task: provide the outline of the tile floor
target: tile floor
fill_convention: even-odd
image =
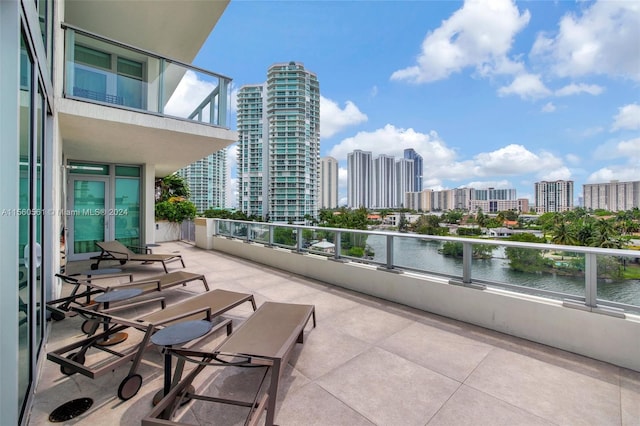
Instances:
[[[640,425],[640,373],[591,359],[346,290],[216,252],[200,250],[185,243],[164,243],[155,252],[181,252],[185,258],[186,270],[205,274],[211,287],[253,293],[258,305],[267,300],[316,305],[318,328],[307,327],[305,344],[296,346],[282,379],[276,415],[277,425],[439,425]],[[88,425],[138,425],[151,408],[151,397],[162,385],[162,356],[158,350],[149,350],[139,371],[144,379],[142,388],[134,398],[123,402],[116,395],[117,388],[129,368],[125,366],[97,379],[77,375],[62,375],[58,365],[46,360],[41,365],[39,382],[31,411],[29,425],[49,424],[48,415],[59,405],[74,398],[91,397],[95,403],[88,412],[66,423]],[[244,409],[207,403],[191,403],[179,411],[181,421],[196,425],[233,425],[244,423]],[[228,391],[242,396],[255,379],[255,372],[228,367],[211,369],[197,384],[212,394]],[[52,323],[46,351],[80,338],[80,319],[76,317]],[[202,284],[196,282],[164,292],[170,302],[203,291]],[[123,270],[135,272],[136,278],[162,273],[159,265],[125,266]],[[229,312],[229,317],[238,324],[252,312],[247,304]],[[87,261],[69,264],[69,272],[86,269]],[[180,265],[170,264],[170,271]]]

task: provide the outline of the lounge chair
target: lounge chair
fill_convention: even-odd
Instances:
[[[115,311],[139,306],[144,303],[161,301],[164,305],[162,298],[152,299],[102,311],[79,307],[71,308],[91,321],[98,321],[91,333],[95,332],[100,323],[105,324],[107,329],[96,334],[91,334],[86,338],[74,343],[49,352],[46,358],[61,365],[61,373],[69,375],[77,372],[91,378],[97,378],[112,371],[123,364],[133,361],[128,373],[119,386],[117,394],[120,399],[127,400],[134,396],[142,386],[142,376],[136,373],[146,349],[152,346],[151,337],[158,330],[169,325],[183,321],[201,319],[206,319],[216,323],[210,334],[225,326],[228,335],[231,331],[231,320],[219,318],[224,313],[245,302],[251,302],[253,309],[257,309],[253,295],[219,289],[215,289],[165,308],[133,319],[114,316]],[[124,330],[141,332],[143,336],[140,342],[120,352],[101,346],[100,342]],[[87,353],[91,348],[114,355],[105,359],[101,359],[92,366],[85,365]]]
[[[55,275],[63,281],[62,282],[75,286],[69,296],[48,302],[47,307],[52,313],[52,317],[56,320],[60,320],[64,318],[72,303],[83,306],[89,303],[89,298],[84,305],[77,302],[78,299],[100,293],[118,289],[135,288],[142,290],[142,294],[158,291],[162,291],[169,288],[180,285],[186,286],[188,282],[200,280],[203,284],[206,291],[209,291],[209,286],[204,275],[183,271],[175,271],[168,273],[159,275],[140,280],[132,281],[132,274],[114,274],[82,279],[76,277],[59,274]],[[104,279],[111,279],[122,276],[129,276],[129,282],[116,284],[111,283],[105,284],[99,280]],[[85,286],[86,290],[82,292],[78,293],[81,286]]]
[[[177,409],[188,399],[229,404],[246,407],[249,411],[245,424],[256,425],[266,408],[265,425],[273,425],[279,380],[296,343],[303,343],[304,330],[310,318],[313,318],[313,327],[316,327],[315,309],[314,305],[304,305],[284,303],[266,302],[213,352],[179,348],[164,348],[179,359],[176,371],[183,371],[182,364],[191,361],[197,366],[182,380],[178,377],[168,393],[142,421],[142,426],[155,426],[175,424],[171,419]],[[188,391],[196,377],[206,366],[222,366],[249,367],[264,366],[265,370],[264,375],[252,401],[244,401],[212,397]],[[262,393],[262,386],[269,371],[271,371],[269,389]]]
[[[60,274],[55,274],[55,276],[61,279],[63,283],[73,286],[68,296],[46,302],[46,307],[51,313],[52,319],[59,321],[63,319],[71,313],[71,306],[85,306],[91,304],[91,297],[109,290],[110,286],[102,284],[102,280],[111,280],[123,277],[128,277],[129,283],[133,282],[133,274],[129,273],[115,273],[117,274],[101,275],[88,278],[82,278],[75,276],[71,276]],[[79,301],[84,298],[84,302]]]
[[[143,264],[157,262],[161,262],[166,273],[168,273],[166,264],[170,262],[179,260],[182,264],[183,269],[185,266],[184,261],[180,254],[157,254],[151,253],[149,248],[143,247],[133,247],[143,251],[143,253],[136,253],[127,246],[118,241],[114,240],[94,243],[101,249],[101,255],[91,257],[97,261],[91,265],[91,269],[98,269],[100,261],[109,260],[118,261],[122,265],[130,261],[141,261]]]

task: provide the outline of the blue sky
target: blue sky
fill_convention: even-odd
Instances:
[[[354,148],[401,157],[404,148],[413,148],[424,157],[424,188],[445,189],[469,186],[477,188],[516,188],[518,197],[533,199],[535,181],[566,179],[575,180],[575,200],[581,195],[583,183],[640,180],[640,3],[636,1],[527,1],[493,0],[441,1],[231,1],[193,64],[232,77],[234,88],[266,81],[267,67],[277,62],[299,61],[319,76],[321,97],[321,156],[333,155],[340,163],[340,199],[346,203],[346,157]],[[231,165],[235,166],[234,149],[230,149]]]

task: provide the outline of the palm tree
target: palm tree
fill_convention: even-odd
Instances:
[[[551,241],[555,244],[566,245],[578,245],[578,240],[575,235],[572,228],[568,223],[564,222],[560,222],[553,228]]]
[[[612,222],[606,219],[599,219],[596,223],[595,227],[596,231],[594,235],[591,240],[591,246],[605,248],[620,248],[622,245],[619,239],[619,236],[616,232]]]

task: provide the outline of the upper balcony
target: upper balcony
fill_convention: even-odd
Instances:
[[[60,125],[66,157],[74,159],[91,160],[147,164],[155,164],[157,176],[165,175],[227,146],[236,141],[236,132],[229,130],[230,78],[77,28],[63,23],[65,42],[63,99],[59,102]]]

